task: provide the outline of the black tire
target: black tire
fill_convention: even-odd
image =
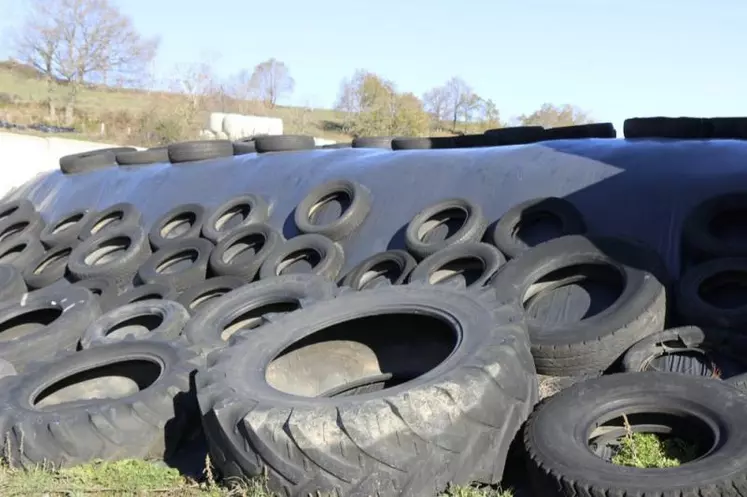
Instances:
[[[455,283],[461,288],[474,289],[483,288],[507,260],[497,248],[485,243],[464,243],[450,246],[426,258],[418,264],[412,272],[409,278],[411,282],[421,282],[427,284],[450,284]]]
[[[126,305],[112,310],[101,316],[88,327],[80,340],[80,347],[86,349],[97,346],[121,342],[128,339],[146,339],[171,340],[177,338],[181,333],[190,316],[186,309],[179,303],[168,300],[147,300]]]
[[[692,326],[669,329],[645,338],[634,345],[623,355],[621,362],[621,369],[628,372],[657,371],[716,378],[724,378],[724,370],[719,363],[723,360],[731,359],[742,367],[740,369],[747,370],[747,336],[725,330]]]
[[[495,483],[500,482],[510,444],[537,400],[537,384],[525,330],[511,320],[519,310],[496,306],[488,291],[479,296],[436,287],[395,286],[350,293],[317,304],[248,333],[239,333],[230,346],[213,353],[207,370],[199,373],[195,382],[212,460],[228,479],[267,474],[269,489],[284,495],[300,496],[320,492],[340,495],[430,496],[442,492],[449,483],[458,485],[476,481]],[[319,353],[315,360],[307,361],[315,349]],[[280,362],[274,361],[283,350],[287,352]],[[287,360],[299,362],[292,368]]]
[[[737,469],[747,465],[747,430],[743,429],[747,397],[731,386],[703,378],[691,377],[669,373],[648,372],[615,374],[576,384],[549,399],[531,415],[524,431],[524,444],[528,458],[529,480],[536,496],[612,496],[635,495],[641,497],[714,495],[738,497],[747,494],[747,478],[744,472]],[[642,469],[612,464],[590,450],[589,441],[593,435],[597,445],[626,434],[622,419],[625,413],[633,431],[664,433],[685,441],[697,441],[700,451],[711,449],[708,453],[697,459],[678,466],[664,469]]]
[[[18,213],[9,217],[3,221],[0,221],[0,243],[6,242],[13,238],[26,235],[38,238],[45,227],[45,223],[39,213],[35,212],[29,212],[25,213]]]
[[[265,222],[269,216],[269,207],[266,201],[259,196],[251,194],[236,196],[213,209],[203,224],[202,235],[213,243],[217,243],[234,230],[247,225]]]
[[[137,149],[130,147],[119,147],[117,148],[109,148],[96,150],[64,156],[59,159],[60,169],[65,174],[70,174],[83,173],[104,168],[117,166],[116,153],[128,151],[134,151]]]
[[[45,226],[39,236],[42,243],[48,248],[75,243],[79,238],[81,231],[94,214],[88,209],[84,208],[75,210],[64,214],[53,222]]]
[[[247,284],[242,280],[235,277],[225,276],[209,278],[200,284],[181,293],[176,300],[185,307],[190,314],[195,314],[205,306],[220,298],[231,291],[241,287]]]
[[[80,230],[79,237],[81,240],[85,240],[95,235],[100,235],[129,226],[139,226],[142,219],[142,214],[133,204],[124,202],[115,204],[90,216],[90,217]]]
[[[334,143],[332,144],[324,145],[318,148],[325,149],[345,149],[352,148],[352,143]]]
[[[517,127],[509,127],[486,130],[484,134],[488,137],[489,143],[492,146],[510,145],[535,143],[544,139],[545,131],[542,126],[521,126]]]
[[[170,159],[169,158],[168,149],[164,147],[165,148],[155,148],[144,150],[126,151],[115,154],[117,163],[121,166],[129,166],[146,165],[164,163],[169,163]]]
[[[488,146],[490,145],[490,141],[486,134],[471,134],[467,135],[460,135],[455,138],[456,148],[476,148]]]
[[[255,145],[257,153],[303,150],[315,149],[315,142],[313,137],[301,135],[268,135],[266,136],[259,136],[255,138]]]
[[[172,242],[163,246],[143,263],[137,272],[139,280],[143,283],[158,283],[174,289],[178,294],[202,282],[206,279],[209,258],[214,246],[210,241],[202,239],[192,239]]]
[[[418,258],[422,259],[454,244],[480,241],[487,227],[487,222],[479,205],[467,199],[448,199],[427,207],[414,216],[406,228],[405,237],[405,243],[408,250]],[[444,226],[449,227],[454,233],[447,233],[445,239],[432,241],[428,239],[435,229]]]
[[[19,272],[24,273],[29,265],[33,263],[40,255],[44,253],[44,247],[35,235],[28,234],[21,235],[12,237],[4,242],[0,243],[0,264],[7,264],[16,268]]]
[[[732,215],[737,223],[741,221],[744,212],[747,208],[747,192],[732,192],[712,197],[704,201],[691,210],[684,222],[682,230],[682,237],[683,243],[695,257],[702,258],[747,257],[747,242],[739,239],[735,240],[719,236],[719,232],[728,227]]]
[[[105,277],[96,278],[78,281],[72,284],[75,286],[88,289],[98,300],[102,312],[107,312],[113,308],[114,302],[118,295],[118,288],[115,280]]]
[[[660,138],[683,139],[707,139],[711,134],[710,129],[710,125],[707,120],[702,118],[680,117],[676,118],[664,117],[651,117],[647,118],[633,118],[624,120],[624,134],[625,138]]]
[[[209,266],[212,272],[218,276],[231,276],[236,277],[247,283],[254,280],[266,258],[281,245],[285,242],[281,233],[269,225],[261,223],[249,225],[233,231],[219,242],[210,255]]]
[[[404,250],[391,250],[376,254],[366,259],[353,268],[341,281],[341,285],[350,287],[356,290],[361,290],[373,288],[385,282],[392,285],[403,285],[417,265],[415,258]]]
[[[446,149],[457,148],[456,137],[450,136],[445,137],[415,138],[394,138],[391,143],[391,148],[394,150],[412,150],[435,149]]]
[[[733,285],[743,286],[747,280],[747,258],[727,258],[725,259],[716,259],[693,266],[684,273],[677,286],[676,310],[678,316],[682,322],[693,325],[719,327],[730,329],[742,330],[747,323],[747,305],[742,298],[734,302],[727,301],[722,305],[709,295],[711,290],[716,290]]]
[[[23,276],[30,289],[37,289],[45,287],[65,278],[67,274],[67,263],[76,244],[59,245],[44,252],[28,264],[24,271]]]
[[[363,224],[371,210],[372,199],[370,191],[362,185],[354,181],[346,180],[335,180],[323,184],[313,189],[299,204],[295,210],[294,219],[299,232],[307,234],[318,234],[336,241],[344,240]],[[332,202],[337,202],[340,207],[340,214],[333,221],[317,223],[317,211]]]
[[[233,142],[233,154],[236,156],[245,155],[247,154],[256,153],[256,146],[253,140],[252,141],[240,142]]]
[[[74,350],[85,330],[101,313],[97,299],[86,289],[70,285],[65,287],[52,287],[25,294],[0,304],[0,335],[3,339],[0,343],[0,357],[12,363],[20,373],[24,371],[31,362],[51,359],[60,352]]]
[[[730,117],[726,118],[712,118],[708,119],[710,126],[711,132],[710,139],[736,139],[743,140],[747,139],[747,118],[743,117]]]
[[[190,376],[205,362],[179,343],[153,340],[139,340],[98,347],[74,353],[39,365],[32,372],[7,379],[1,394],[3,409],[0,415],[0,425],[6,434],[3,440],[3,453],[10,457],[8,463],[30,469],[41,464],[50,464],[56,467],[66,467],[97,460],[113,460],[125,458],[160,459],[169,458],[195,421],[194,393],[190,391]],[[66,402],[77,392],[63,389],[87,379],[93,380],[108,376],[127,378],[131,386],[121,381],[115,384],[119,388],[113,389],[110,385],[86,388],[86,397]],[[64,400],[52,406],[49,402]],[[63,387],[56,391],[50,389],[56,386]],[[119,393],[121,398],[110,398]]]
[[[607,369],[632,345],[647,336],[663,330],[666,305],[665,285],[660,274],[663,263],[655,252],[638,243],[610,237],[589,237],[570,235],[540,244],[503,266],[491,283],[500,301],[522,306],[532,297],[557,288],[586,279],[588,274],[572,268],[588,264],[597,271],[594,276],[614,283],[620,289],[617,298],[601,312],[584,319],[549,325],[531,317],[525,311],[537,373],[554,376],[572,376],[580,374],[594,374]]]
[[[129,304],[151,300],[176,300],[178,295],[175,289],[162,284],[147,284],[128,289],[113,299],[109,309],[115,309]]]
[[[28,200],[23,198],[4,202],[0,205],[0,222],[3,222],[12,217],[22,217],[30,214],[36,212],[34,205]]]
[[[17,299],[27,292],[27,286],[20,272],[13,266],[4,264],[0,264],[0,304],[4,303],[5,301]]]
[[[226,346],[230,337],[241,329],[255,329],[264,324],[277,320],[279,316],[305,308],[316,302],[334,298],[338,293],[337,287],[330,281],[315,275],[289,275],[245,285],[226,294],[221,298],[202,308],[186,326],[184,330],[184,336],[189,343],[198,347],[205,352]]]
[[[68,260],[68,268],[74,280],[93,279],[104,277],[113,279],[119,289],[124,289],[131,285],[139,267],[152,255],[145,231],[138,225],[127,225],[120,228],[108,230],[100,235],[88,238],[79,244],[72,252]]]
[[[307,271],[335,281],[344,265],[344,253],[342,247],[326,237],[314,234],[308,234],[294,237],[277,247],[275,251],[268,255],[260,268],[259,279],[273,278],[285,274],[290,274],[285,272],[290,265],[301,260],[307,261],[310,267]]]
[[[545,129],[543,140],[577,139],[592,138],[616,138],[617,134],[613,124],[611,123],[594,123],[589,124],[557,127]]]
[[[149,233],[149,239],[152,246],[156,250],[168,243],[174,241],[199,238],[205,218],[205,210],[202,205],[192,203],[190,204],[184,204],[172,209],[159,218],[153,225]]]
[[[393,137],[359,137],[352,140],[352,148],[367,148],[390,149],[391,151]]]
[[[490,241],[504,254],[509,258],[516,257],[536,244],[520,239],[520,229],[548,220],[557,221],[558,226],[554,237],[568,235],[585,234],[586,226],[583,216],[577,208],[567,200],[555,197],[545,197],[525,201],[509,209],[494,226],[490,234]]]
[[[205,140],[201,141],[191,141],[172,144],[168,145],[167,151],[170,162],[177,164],[207,160],[233,156],[234,152],[233,143],[228,140]]]

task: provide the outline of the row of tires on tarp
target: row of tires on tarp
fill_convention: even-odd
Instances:
[[[72,465],[90,460],[135,457],[169,459],[187,439],[204,433],[213,465],[228,479],[266,475],[271,489],[291,496],[335,490],[341,495],[434,495],[452,483],[501,483],[511,443],[519,435],[535,495],[742,495],[747,493],[747,396],[741,392],[745,370],[744,300],[725,303],[717,290],[746,270],[747,244],[732,237],[734,209],[747,208],[747,193],[734,193],[707,200],[690,214],[682,234],[688,256],[682,275],[669,275],[657,252],[637,241],[593,235],[574,205],[553,197],[518,204],[493,224],[470,199],[448,199],[425,208],[410,221],[405,232],[405,249],[374,254],[343,275],[344,255],[341,245],[372,215],[369,189],[351,180],[338,180],[317,187],[296,207],[294,220],[300,234],[288,240],[267,224],[267,204],[259,195],[245,194],[208,211],[198,204],[177,205],[146,230],[137,208],[122,203],[97,212],[75,211],[46,222],[28,201],[18,199],[0,206],[0,358],[7,362],[0,390],[0,428],[4,434],[2,454],[14,465]],[[645,471],[609,463],[627,430],[649,431],[692,441],[700,457],[677,468]],[[604,309],[583,315],[570,308],[565,320],[548,320],[547,309],[563,287],[594,280],[616,290]],[[540,378],[567,378],[575,384],[538,404]],[[556,231],[531,240],[527,233],[548,220]]]

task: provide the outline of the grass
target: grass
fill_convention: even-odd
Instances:
[[[695,446],[677,438],[669,438],[663,439],[653,433],[634,433],[626,418],[625,419],[626,435],[622,438],[620,449],[612,458],[613,463],[619,465],[647,469],[659,469],[676,467],[697,457]]]
[[[68,469],[58,470],[41,467],[29,471],[0,466],[0,495],[7,497],[16,496],[41,497],[120,497],[142,495],[155,495],[167,497],[277,497],[268,491],[262,479],[256,479],[229,489],[218,484],[211,471],[206,470],[204,482],[198,483],[182,476],[177,470],[139,460],[126,460],[115,462],[96,462]],[[511,491],[467,487],[451,487],[439,497],[513,497]]]

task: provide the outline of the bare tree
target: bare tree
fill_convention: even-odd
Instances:
[[[132,21],[107,0],[33,0],[25,22],[18,31],[15,38],[15,49],[20,59],[32,65],[44,74],[50,84],[54,80],[60,80],[69,86],[67,117],[68,121],[72,119],[72,114],[78,92],[83,84],[93,82],[107,82],[113,77],[119,81],[134,83],[140,79],[155,56],[159,43],[157,38],[145,39],[135,30]]]
[[[472,98],[473,92],[470,86],[460,78],[454,77],[446,83],[445,87],[448,97],[448,107],[450,115],[452,119],[452,125],[453,129],[456,129],[456,123],[463,111],[465,106],[470,100]]]
[[[545,103],[536,111],[529,115],[523,115],[518,118],[520,123],[525,126],[532,125],[539,125],[547,127],[559,127],[590,123],[593,121],[586,112],[574,106],[567,104],[561,106],[557,106],[547,103]]]
[[[434,125],[437,129],[441,127],[441,123],[448,118],[449,96],[448,91],[446,87],[440,86],[430,90],[423,95],[423,102],[426,110],[430,115]]]
[[[295,86],[295,82],[291,76],[288,68],[284,63],[272,58],[257,65],[254,69],[251,79],[253,85],[256,89],[260,98],[270,107],[275,107],[279,96],[292,93]]]

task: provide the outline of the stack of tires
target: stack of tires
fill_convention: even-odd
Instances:
[[[372,187],[343,177],[313,187],[293,209],[292,230],[271,222],[272,201],[263,194],[242,194],[212,206],[194,202],[173,206],[150,223],[134,203],[118,203],[101,210],[75,210],[47,219],[27,200],[10,200],[0,206],[0,395],[3,453],[10,463],[30,467],[43,463],[67,466],[98,459],[143,458],[170,459],[189,441],[204,434],[213,463],[227,481],[265,475],[273,492],[297,496],[323,491],[346,495],[435,495],[451,484],[502,483],[512,441],[516,441],[536,495],[742,495],[747,493],[747,443],[742,429],[747,397],[740,389],[745,383],[747,341],[740,333],[747,299],[725,304],[714,290],[746,273],[747,245],[730,239],[736,221],[729,214],[747,205],[747,192],[711,198],[689,213],[682,240],[690,255],[682,275],[673,275],[656,251],[639,240],[593,233],[581,211],[568,200],[549,196],[527,200],[490,220],[482,203],[471,198],[447,197],[423,207],[401,231],[402,244],[348,265],[344,246],[378,215]],[[619,440],[633,430],[690,440],[698,453],[691,462],[661,471],[611,465]]]

